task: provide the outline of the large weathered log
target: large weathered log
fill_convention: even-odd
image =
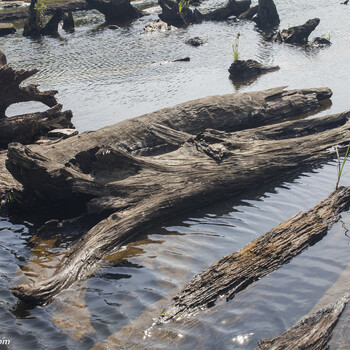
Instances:
[[[57,102],[56,98],[54,97],[57,92],[56,90],[42,92],[38,90],[37,86],[31,85],[24,87],[19,86],[21,83],[38,72],[36,69],[30,70],[22,70],[16,71],[6,64],[6,59],[5,54],[1,53],[3,63],[0,67],[0,119],[6,117],[5,113],[7,108],[14,103],[32,101],[38,101],[43,103],[50,107],[56,106]]]
[[[257,25],[261,30],[267,30],[279,25],[280,21],[278,13],[275,5],[273,1],[274,0],[259,0],[257,14],[255,18],[253,18]]]
[[[139,18],[143,16],[142,12],[135,8],[130,4],[130,0],[112,0],[108,1],[100,0],[86,0],[89,6],[99,11],[105,15],[105,20],[109,23],[116,23],[128,21]]]
[[[308,38],[312,31],[313,32],[320,22],[320,18],[316,18],[309,20],[304,24],[299,26],[291,27],[292,28],[282,30],[282,32],[277,32],[272,38],[273,41],[278,42],[299,45],[304,45],[308,43]]]
[[[299,121],[230,133],[228,132],[282,119],[320,106],[318,100],[330,96],[329,89],[284,91],[279,88],[261,92],[213,97],[195,101],[159,111],[106,128],[62,141],[55,148],[42,146],[29,149],[19,144],[10,144],[8,152],[7,168],[33,196],[49,202],[61,200],[69,202],[77,198],[85,201],[88,213],[103,214],[108,217],[95,226],[71,249],[53,277],[33,285],[22,285],[13,288],[15,295],[29,302],[39,303],[47,301],[79,279],[85,278],[95,271],[106,254],[120,246],[150,226],[171,215],[221,199],[280,176],[282,171],[294,170],[306,164],[312,164],[330,156],[329,147],[350,137],[347,113],[336,116],[304,121]],[[207,127],[225,130],[205,130]]]
[[[251,4],[251,0],[229,0],[227,4],[226,5],[211,12],[204,14],[203,15],[203,19],[206,20],[219,21],[224,20],[231,16],[238,16],[248,10]]]
[[[66,111],[62,112],[62,105],[59,104],[46,111],[0,119],[0,149],[6,148],[10,142],[20,142],[26,144],[34,143],[39,137],[44,136],[51,130],[62,128],[72,128],[73,126],[71,122],[72,116],[72,111]]]
[[[255,350],[293,350],[297,349],[320,350],[328,349],[328,344],[332,334],[332,332],[338,321],[349,299],[349,294],[333,304],[303,319],[286,332],[278,337],[270,339],[265,339],[259,342]]]
[[[308,211],[299,213],[253,241],[239,251],[224,257],[193,278],[179,294],[173,298],[174,302],[163,314],[168,316],[161,316],[157,322],[178,316],[182,316],[192,312],[197,309],[213,306],[217,299],[225,295],[227,300],[232,298],[238,293],[254,282],[276,270],[308,247],[324,237],[332,224],[339,219],[339,214],[350,206],[350,188],[343,187],[339,190],[334,192],[326,199]]]

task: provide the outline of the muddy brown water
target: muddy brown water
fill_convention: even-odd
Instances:
[[[312,308],[350,262],[350,239],[346,228],[350,226],[350,217],[347,212],[323,240],[277,271],[257,282],[228,302],[220,301],[211,309],[191,318],[152,327],[153,318],[160,314],[170,298],[196,274],[223,256],[239,249],[250,241],[301,210],[308,209],[332,192],[336,178],[335,162],[296,174],[290,174],[278,181],[218,204],[169,220],[146,232],[128,247],[109,257],[104,267],[93,277],[62,294],[49,306],[33,307],[17,302],[8,289],[21,281],[32,280],[52,274],[55,266],[74,238],[54,237],[45,240],[36,238],[34,220],[11,217],[0,217],[0,340],[11,340],[9,345],[0,344],[0,348],[27,349],[253,349],[259,339],[277,336],[291,326]],[[276,2],[284,28],[303,23],[310,18],[319,17],[322,21],[312,36],[331,35],[332,46],[324,49],[311,49],[266,43],[251,23],[228,21],[216,23],[207,23],[159,33],[143,34],[142,29],[150,21],[156,19],[158,8],[148,1],[145,6],[150,15],[142,18],[129,27],[111,30],[104,26],[102,16],[95,11],[76,13],[77,26],[75,34],[60,33],[60,37],[35,40],[20,37],[22,32],[0,39],[0,50],[5,52],[9,63],[16,68],[38,68],[39,72],[29,82],[39,84],[42,89],[57,89],[59,101],[74,113],[73,122],[81,132],[94,129],[191,99],[217,94],[256,90],[285,85],[294,88],[328,86],[333,90],[332,105],[318,115],[344,111],[350,108],[348,85],[350,76],[349,63],[350,43],[348,25],[350,8],[332,0],[285,1]],[[281,66],[280,71],[263,75],[251,84],[233,84],[228,78],[227,70],[232,61],[232,44],[238,31],[240,35],[241,59],[254,58],[266,64]],[[7,114],[12,115],[45,108],[37,102],[10,106]],[[195,36],[203,38],[207,43],[197,49],[186,45],[184,40]],[[210,10],[220,2],[208,0],[200,8]],[[187,56],[192,57],[190,62],[170,62]],[[350,185],[349,173],[341,182]]]

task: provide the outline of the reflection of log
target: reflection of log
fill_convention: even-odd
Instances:
[[[0,148],[6,148],[10,142],[20,142],[26,144],[32,143],[40,137],[46,135],[51,130],[64,127],[69,128],[73,127],[71,122],[72,114],[71,110],[62,112],[62,105],[57,105],[43,112],[22,115],[13,117],[0,119]]]
[[[63,289],[67,288],[78,279],[86,278],[97,268],[103,257],[113,249],[117,249],[146,228],[157,223],[164,218],[239,192],[280,176],[282,171],[288,171],[319,161],[330,156],[328,148],[350,136],[347,126],[348,114],[325,118],[283,124],[230,133],[228,131],[252,127],[314,109],[319,106],[318,99],[330,97],[329,89],[284,91],[278,88],[262,92],[212,97],[190,102],[156,112],[109,127],[62,141],[54,148],[42,146],[29,149],[19,144],[11,144],[8,151],[7,167],[15,178],[19,180],[32,195],[49,202],[60,200],[69,202],[76,200],[85,201],[88,213],[104,213],[106,218],[96,225],[78,242],[72,247],[52,278],[44,280],[34,285],[22,285],[13,288],[15,295],[30,302],[39,303],[49,300]],[[207,128],[216,128],[224,131],[205,130]]]
[[[253,241],[239,251],[223,258],[196,276],[192,280],[174,299],[174,304],[163,313],[170,316],[162,317],[161,320],[191,313],[193,310],[212,306],[220,296],[225,296],[229,300],[249,285],[277,269],[327,234],[328,228],[339,218],[338,214],[348,208],[350,201],[350,188],[342,187],[339,191],[335,191],[326,199],[308,211],[299,213]],[[343,116],[347,120],[350,116],[350,112]],[[280,142],[278,146],[285,147],[284,142]],[[307,122],[302,123],[307,129]],[[303,129],[297,128],[303,134]],[[310,152],[308,146],[305,151]],[[322,128],[322,122],[318,125]],[[317,122],[312,127],[316,127]],[[322,152],[319,157],[323,157]],[[350,136],[349,132],[346,137]]]
[[[280,336],[272,339],[265,339],[259,342],[259,343],[255,350],[268,350],[272,349],[277,350],[293,350],[297,349],[320,350],[328,349],[328,344],[332,334],[332,332],[338,321],[349,299],[349,295],[341,299],[334,304],[327,307],[303,319],[286,332]]]
[[[33,85],[30,85],[26,87],[21,87],[20,84],[25,80],[37,73],[36,69],[28,71],[23,70],[15,71],[6,64],[0,65],[0,118],[0,120],[5,117],[5,111],[11,104],[20,102],[33,101],[38,101],[52,107],[58,103],[54,96],[58,91],[48,91],[42,92],[38,90],[37,86]],[[1,61],[6,62],[5,54],[1,53],[2,58]]]
[[[129,21],[138,18],[142,16],[142,12],[133,7],[130,3],[130,0],[112,0],[108,1],[100,0],[86,0],[89,6],[99,11],[105,15],[106,22],[111,23],[117,23],[125,21]]]

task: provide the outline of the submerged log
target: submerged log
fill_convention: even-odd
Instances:
[[[280,176],[282,172],[288,172],[330,157],[329,147],[350,138],[347,113],[336,116],[304,121],[298,121],[241,131],[234,131],[272,122],[317,108],[320,100],[330,96],[329,89],[317,89],[285,91],[279,88],[260,92],[211,97],[194,101],[129,120],[94,132],[82,134],[62,141],[53,148],[44,146],[28,148],[19,144],[10,144],[8,152],[7,167],[13,176],[20,181],[31,196],[47,202],[62,201],[63,205],[77,199],[86,205],[86,213],[104,215],[105,219],[89,230],[87,234],[70,249],[52,278],[46,279],[32,285],[21,285],[13,288],[14,294],[24,300],[34,303],[42,303],[50,300],[62,290],[67,288],[77,280],[86,278],[99,267],[104,256],[124,244],[147,228],[167,217],[235,194]]]
[[[1,52],[1,59],[0,72],[0,120],[6,117],[5,113],[7,108],[14,103],[32,101],[36,101],[41,102],[50,107],[56,106],[57,102],[56,98],[54,97],[57,92],[56,90],[42,92],[38,90],[37,86],[33,85],[30,85],[26,87],[21,87],[20,84],[25,80],[37,73],[39,71],[35,69],[29,71],[23,70],[17,71],[7,65],[5,55]]]
[[[341,187],[338,191],[334,191],[329,197],[308,211],[299,213],[253,241],[239,251],[224,257],[196,276],[184,287],[180,293],[173,298],[173,305],[168,308],[158,320],[160,322],[178,316],[183,316],[202,308],[213,306],[220,296],[225,296],[227,300],[231,299],[238,293],[254,282],[276,270],[311,245],[323,238],[327,233],[330,226],[339,219],[339,213],[347,209],[350,203],[350,188]],[[320,157],[326,156],[324,151],[320,151]],[[279,146],[284,147],[284,142],[280,142]],[[298,129],[302,133],[307,130]],[[350,111],[347,117],[350,117]],[[307,129],[306,123],[303,123]]]
[[[278,32],[272,36],[272,41],[283,43],[293,44],[298,45],[304,45],[308,43],[308,38],[312,31],[314,31],[320,22],[320,18],[309,19],[305,24],[299,26],[291,27],[292,28],[282,30],[282,32]]]
[[[332,335],[333,330],[340,318],[346,305],[349,300],[349,295],[346,295],[335,303],[310,315],[299,322],[286,332],[280,336],[275,338],[261,340],[255,350],[293,350],[297,349],[320,350],[328,349],[328,344]]]
[[[95,9],[104,14],[107,23],[117,23],[129,21],[139,18],[143,16],[142,12],[135,8],[130,4],[130,0],[112,0],[108,1],[100,0],[86,0],[89,6]]]
[[[230,74],[230,78],[235,79],[244,79],[258,76],[262,74],[278,70],[281,68],[278,66],[266,66],[254,60],[237,60],[231,64],[228,70]]]
[[[250,8],[238,16],[238,19],[243,20],[252,20],[255,15],[257,14],[259,5],[257,5],[255,6]]]
[[[275,5],[273,1],[274,0],[259,0],[258,6],[257,13],[256,17],[254,18],[253,19],[261,30],[267,30],[279,25],[280,21],[278,13]]]

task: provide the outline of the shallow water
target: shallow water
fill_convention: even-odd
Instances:
[[[11,340],[11,349],[87,349],[91,348],[208,349],[253,349],[259,339],[277,336],[308,312],[331,285],[350,261],[350,240],[341,224],[337,224],[322,241],[294,259],[287,265],[256,283],[227,303],[222,302],[193,319],[166,324],[154,329],[149,327],[170,298],[196,274],[223,256],[239,249],[250,241],[301,210],[308,209],[328,195],[334,187],[336,168],[331,162],[318,169],[284,179],[225,202],[193,212],[148,231],[128,248],[110,257],[108,262],[95,276],[62,295],[49,306],[31,308],[17,301],[9,291],[10,287],[25,279],[35,279],[52,273],[55,265],[73,238],[55,237],[47,241],[36,238],[33,223],[14,218],[3,217],[0,221],[0,316],[1,338]],[[350,106],[347,87],[350,76],[348,61],[350,46],[347,27],[350,8],[328,0],[288,1],[278,0],[277,4],[283,28],[304,23],[308,18],[319,17],[322,21],[312,36],[331,35],[332,47],[323,49],[306,49],[264,42],[251,23],[205,23],[163,33],[143,34],[142,29],[151,20],[156,19],[157,7],[146,10],[152,15],[139,19],[129,28],[111,30],[103,26],[103,17],[95,11],[76,14],[78,26],[74,34],[61,33],[61,38],[26,39],[17,34],[0,40],[0,50],[5,52],[9,63],[16,68],[37,68],[41,70],[29,81],[41,85],[41,89],[57,89],[59,101],[74,113],[73,122],[80,131],[90,130],[164,107],[203,96],[261,89],[284,85],[294,88],[328,86],[335,92],[328,113],[346,111]],[[241,33],[241,57],[257,59],[266,64],[279,64],[280,71],[264,75],[250,85],[235,85],[229,80],[227,70],[232,60],[231,46],[237,32]],[[7,114],[12,115],[42,108],[38,103],[11,106]],[[189,47],[183,42],[194,35],[205,39],[207,44],[198,48]],[[172,63],[173,59],[190,56],[192,61]],[[217,2],[203,2],[202,9],[214,7]],[[343,219],[350,227],[350,216],[344,213]],[[342,183],[349,184],[348,174]]]

